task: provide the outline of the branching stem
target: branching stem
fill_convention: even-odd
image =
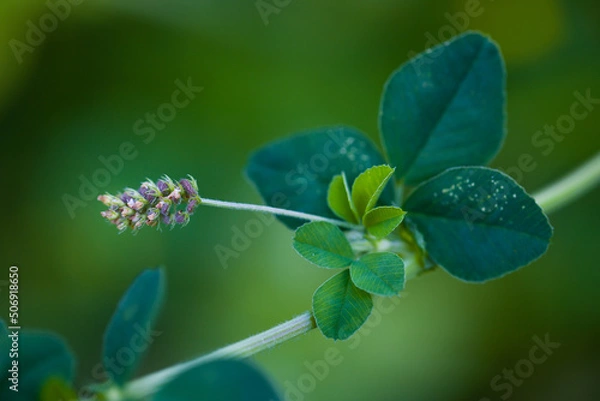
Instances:
[[[307,311],[293,319],[263,332],[193,360],[173,366],[131,382],[122,393],[123,398],[142,399],[151,395],[179,374],[199,365],[223,358],[245,358],[274,347],[287,341],[307,333],[317,327],[312,313]],[[596,186],[600,180],[600,152],[597,155],[577,169],[560,180],[537,193],[534,197],[547,214],[552,212],[574,200]],[[252,205],[203,199],[203,204],[218,207],[240,210],[248,210],[268,213],[314,221],[326,221],[339,226],[357,229],[355,225],[336,220],[288,210],[274,208],[266,206]],[[414,277],[419,272],[407,265],[407,276]],[[398,244],[392,242],[383,244],[387,250],[394,250]],[[114,399],[121,399],[120,396]]]
[[[568,204],[597,186],[600,181],[600,151],[597,154],[578,168],[567,175],[558,181],[535,194],[534,197],[538,203],[546,213],[550,213]]]
[[[125,397],[129,399],[144,399],[152,394],[175,377],[192,368],[219,359],[230,358],[245,358],[304,334],[317,327],[311,312],[305,312],[291,320],[274,327],[268,330],[195,359],[165,369],[141,378],[130,383],[126,388],[124,392]]]
[[[362,226],[355,225],[341,220],[333,219],[287,209],[283,209],[267,206],[233,202],[202,198],[201,205],[211,206],[221,208],[225,208],[229,209],[251,211],[295,218],[310,221],[324,221],[345,228],[362,230]]]

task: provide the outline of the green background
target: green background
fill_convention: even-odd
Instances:
[[[291,249],[292,232],[275,222],[224,268],[215,253],[215,245],[231,246],[234,226],[242,229],[256,215],[201,207],[185,229],[121,234],[99,217],[103,205],[93,200],[70,216],[61,198],[66,194],[77,196],[80,175],[89,178],[102,166],[97,157],[115,155],[123,142],[133,142],[138,154],[100,190],[113,192],[166,173],[177,179],[190,173],[198,179],[201,196],[259,203],[260,199],[241,173],[250,151],[268,141],[312,127],[341,123],[355,126],[377,139],[377,115],[382,87],[389,74],[408,58],[408,53],[424,51],[427,31],[437,38],[439,29],[450,24],[445,15],[465,11],[465,1],[293,1],[264,23],[253,1],[88,0],[72,8],[70,16],[19,64],[8,44],[11,39],[25,40],[28,19],[36,22],[49,11],[43,1],[3,0],[0,6],[0,111],[3,219],[1,249],[3,272],[13,263],[21,268],[21,325],[59,332],[70,342],[80,361],[78,384],[88,383],[100,358],[102,332],[121,294],[144,267],[166,265],[168,274],[168,296],[157,327],[161,332],[140,370],[147,373],[209,351],[275,325],[309,308],[312,292],[332,273],[310,266]],[[408,284],[401,303],[352,348],[351,343],[332,343],[316,331],[255,358],[282,388],[309,382],[307,365],[323,359],[327,348],[336,347],[344,359],[307,393],[289,400],[497,400],[505,393],[492,390],[490,380],[528,356],[535,336],[548,337],[562,345],[521,384],[514,387],[513,400],[598,400],[598,367],[600,363],[600,272],[597,262],[600,193],[598,189],[550,217],[556,233],[549,251],[540,261],[503,279],[483,285],[463,284],[440,270]],[[579,164],[599,150],[600,107],[594,110],[546,156],[530,142],[534,133],[569,112],[576,90],[600,97],[600,18],[596,1],[552,0],[482,1],[483,14],[469,20],[469,27],[489,34],[501,45],[508,68],[508,138],[493,166],[505,169],[517,165],[520,155],[531,154],[537,166],[520,181],[531,193]],[[205,89],[147,144],[132,130],[135,121],[169,101],[177,79],[188,80]],[[0,307],[6,316],[6,288],[2,288]]]

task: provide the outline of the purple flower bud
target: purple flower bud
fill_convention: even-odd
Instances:
[[[154,208],[150,208],[147,213],[147,218],[149,222],[154,221],[159,217],[159,213],[158,209]]]
[[[191,181],[187,179],[182,179],[179,181],[181,186],[184,190],[185,194],[187,194],[188,197],[192,197],[197,196],[197,191]]]
[[[160,191],[161,191],[163,195],[167,195],[170,191],[169,186],[166,181],[162,180],[158,180],[157,182],[157,186]]]
[[[175,216],[175,222],[178,224],[184,225],[188,223],[189,221],[189,216],[187,213],[180,211],[179,210]]]
[[[123,202],[118,198],[114,196],[109,194],[104,194],[106,195],[101,195],[96,198],[106,206],[112,209],[115,209],[119,207],[124,206],[124,202]]]
[[[167,197],[167,199],[171,200],[175,204],[179,204],[181,200],[181,195],[180,190],[179,188],[175,188]]]
[[[101,212],[102,217],[106,218],[106,219],[111,221],[116,219],[119,218],[119,214],[116,211],[112,210],[109,210]]]
[[[186,208],[186,210],[189,214],[193,214],[194,211],[198,203],[196,199],[192,199],[188,204]]]
[[[122,194],[121,194],[120,198],[123,202],[127,204],[133,198],[128,194],[124,193]]]
[[[150,188],[149,187],[147,183],[143,183],[140,187],[138,191],[142,197],[151,203],[155,201],[156,200],[156,196],[154,195],[154,191]]]
[[[166,175],[155,183],[150,178],[141,183],[138,190],[128,187],[116,195],[106,194],[98,196],[98,200],[109,208],[100,214],[117,227],[121,232],[129,228],[135,231],[146,225],[153,226],[163,223],[168,225],[176,223],[182,225],[188,224],[191,215],[202,201],[198,195],[198,189],[196,181],[193,177],[189,176],[176,182]],[[185,208],[177,212],[177,205],[181,204],[183,199]]]
[[[165,216],[169,215],[170,203],[171,202],[167,199],[163,199],[155,206],[160,210],[161,214],[165,215]]]
[[[142,210],[145,206],[146,205],[142,202],[138,200],[139,201],[135,201],[131,207],[135,210],[138,211]]]
[[[132,216],[135,214],[135,211],[132,209],[128,207],[125,206],[120,209],[121,213],[121,216],[125,217]]]
[[[133,226],[133,230],[139,230],[145,223],[145,219],[140,219],[140,220],[136,222]]]
[[[106,206],[111,206],[111,200],[112,196],[108,195],[99,195],[97,198],[97,200],[101,202]]]
[[[126,221],[122,221],[117,224],[117,229],[121,232],[125,231],[128,227]]]

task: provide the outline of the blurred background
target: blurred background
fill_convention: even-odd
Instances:
[[[21,323],[27,327],[56,331],[66,338],[79,358],[78,385],[92,381],[92,369],[99,363],[102,332],[121,294],[144,267],[166,265],[168,273],[168,297],[157,327],[162,333],[155,341],[139,373],[147,373],[206,352],[268,328],[310,308],[312,292],[330,275],[300,259],[290,247],[292,233],[278,223],[268,224],[246,249],[222,263],[214,247],[230,247],[234,231],[257,217],[249,213],[200,208],[186,228],[160,232],[151,229],[121,234],[99,216],[102,205],[94,200],[96,193],[136,186],[146,177],[195,175],[205,197],[258,203],[261,199],[241,174],[250,151],[267,142],[306,128],[342,123],[358,127],[377,141],[377,114],[383,84],[394,69],[437,39],[466,28],[486,32],[501,45],[508,69],[508,135],[504,149],[492,164],[516,174],[520,155],[531,154],[537,167],[517,178],[531,193],[577,166],[600,149],[600,106],[549,150],[532,145],[533,134],[569,112],[577,91],[600,99],[600,10],[594,0],[482,0],[476,16],[461,20],[472,1],[298,1],[98,0],[77,0],[53,11],[62,18],[47,17],[53,7],[43,1],[3,0],[0,4],[0,129],[4,220],[1,232],[2,270],[18,264],[21,274]],[[254,358],[293,401],[308,400],[501,400],[600,400],[600,271],[597,261],[600,191],[596,190],[550,217],[556,232],[550,250],[541,260],[503,279],[483,285],[468,285],[439,270],[409,283],[401,302],[355,341],[335,343],[315,332]],[[536,337],[546,337],[561,345],[526,378],[499,390],[491,387],[492,379],[528,359]],[[178,81],[203,88],[189,103],[152,128],[145,115],[168,109]],[[309,368],[333,346],[344,360],[316,378]],[[130,149],[108,178],[97,176],[105,161],[118,159],[123,144]],[[98,179],[95,189],[80,194],[82,181]],[[0,305],[4,318],[7,302],[3,294]]]

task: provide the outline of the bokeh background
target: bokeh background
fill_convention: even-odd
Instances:
[[[377,140],[377,113],[382,86],[390,73],[408,59],[408,53],[424,51],[427,32],[437,38],[439,29],[450,24],[446,15],[465,11],[465,1],[382,0],[374,1],[292,1],[263,21],[254,1],[140,0],[89,0],[73,5],[69,16],[19,63],[9,44],[13,38],[24,43],[29,19],[35,23],[50,10],[44,1],[3,0],[0,4],[0,116],[3,214],[1,249],[3,272],[13,263],[21,267],[21,321],[25,326],[56,331],[67,339],[79,358],[79,385],[91,381],[93,367],[99,362],[102,331],[123,291],[144,267],[166,265],[168,273],[168,297],[157,328],[164,333],[157,338],[139,373],[147,373],[206,352],[268,328],[310,308],[311,293],[329,274],[300,259],[290,247],[291,232],[275,222],[224,268],[214,250],[217,245],[230,246],[234,227],[242,228],[255,215],[201,207],[187,228],[160,232],[146,228],[136,236],[121,234],[100,218],[101,203],[87,200],[71,217],[62,199],[66,193],[78,197],[81,175],[89,179],[102,165],[98,158],[117,154],[121,143],[133,142],[137,155],[99,191],[115,191],[166,173],[177,178],[191,173],[198,179],[202,196],[259,203],[259,197],[241,174],[250,151],[266,142],[303,129],[341,123],[356,126]],[[317,331],[254,358],[284,391],[309,372],[306,364],[322,359],[327,348],[337,347],[344,359],[307,393],[289,400],[460,400],[501,399],[490,387],[491,379],[527,357],[537,335],[562,344],[509,398],[515,400],[600,400],[600,272],[597,261],[600,192],[596,190],[550,217],[556,232],[550,250],[541,260],[503,279],[483,285],[464,284],[439,271],[410,282],[401,303],[353,347],[324,339]],[[568,113],[576,90],[600,96],[600,10],[595,0],[482,0],[483,14],[469,20],[469,27],[489,34],[501,45],[508,68],[508,139],[493,167],[515,167],[521,154],[532,154],[537,167],[523,176],[521,183],[532,192],[575,167],[600,149],[600,106],[546,156],[530,143],[533,133]],[[188,80],[205,89],[147,144],[133,131],[135,122],[171,99],[176,80]],[[6,299],[2,295],[0,306],[5,317]]]

